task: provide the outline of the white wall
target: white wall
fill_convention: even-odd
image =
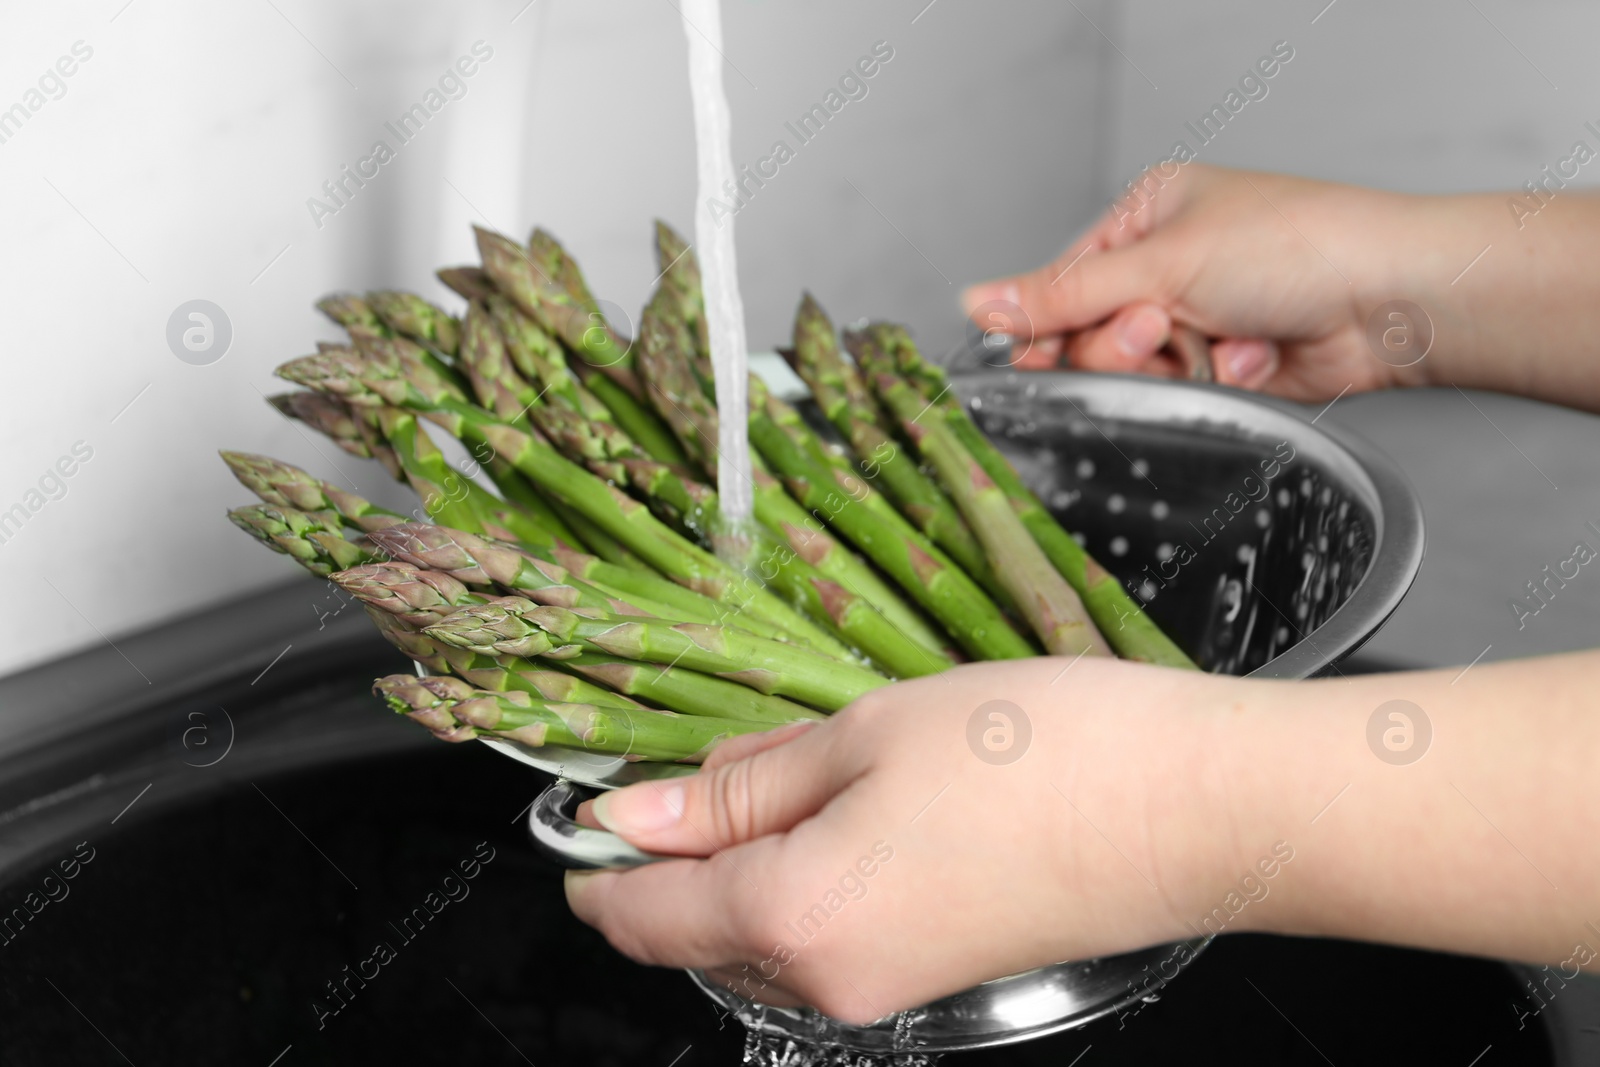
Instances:
[[[98,0],[75,4],[9,5],[0,19],[0,107],[7,107],[79,39],[94,55],[0,150],[0,290],[6,294],[7,391],[0,413],[0,511],[19,501],[78,440],[95,454],[0,550],[0,580],[12,599],[0,646],[0,674],[287,577],[293,570],[226,526],[222,511],[247,499],[212,453],[218,446],[268,451],[384,499],[404,499],[375,469],[316,443],[261,404],[274,365],[332,334],[309,304],[328,289],[404,285],[439,297],[431,268],[472,259],[471,221],[523,234],[537,220],[577,249],[599,294],[632,310],[653,279],[648,221],[658,214],[688,229],[694,193],[683,41],[674,6],[657,0],[279,1],[226,5],[188,0]],[[1161,0],[813,2],[727,0],[725,28],[738,161],[752,161],[784,137],[797,154],[736,218],[752,341],[762,348],[783,341],[798,291],[809,286],[840,321],[871,314],[910,321],[936,353],[962,344],[957,287],[1051,257],[1141,164],[1152,162],[1276,40],[1289,39],[1297,56],[1202,157],[1419,191],[1513,186],[1532,178],[1600,118],[1600,75],[1588,57],[1600,10],[1574,0],[1381,3],[1364,0]],[[480,38],[495,51],[450,104],[343,210],[314,227],[304,203]],[[164,341],[169,313],[196,296],[221,304],[234,325],[231,351],[209,367],[180,363]],[[800,147],[784,130],[880,39],[895,56],[813,142]]]
[[[632,310],[651,284],[650,219],[658,214],[688,229],[694,195],[683,37],[673,5],[653,0],[527,0],[201,3],[197,0],[100,0],[74,5],[8,5],[0,17],[0,109],[20,100],[38,76],[81,39],[94,53],[0,150],[0,290],[6,294],[7,391],[0,413],[0,513],[15,503],[44,503],[0,548],[0,578],[12,604],[0,640],[0,674],[289,577],[294,571],[226,525],[223,510],[249,499],[213,454],[220,446],[269,452],[382,499],[405,499],[375,468],[313,441],[262,404],[274,365],[335,334],[309,306],[329,289],[403,285],[440,297],[431,269],[474,258],[469,222],[486,222],[520,236],[541,221],[579,252],[599,294]],[[752,340],[763,347],[782,341],[800,288],[809,284],[841,319],[870,314],[906,318],[942,346],[961,340],[954,288],[988,273],[1045,256],[1105,198],[1095,182],[1104,42],[1072,8],[1025,0],[974,8],[951,0],[861,4],[728,0],[727,53],[754,85],[728,70],[740,160],[754,160],[876,40],[890,41],[896,56],[737,218]],[[466,86],[344,209],[315,227],[304,202],[344,165],[366,156],[383,129],[479,38],[495,50]],[[234,327],[230,351],[207,367],[180,362],[164,340],[169,314],[194,297],[220,304]],[[94,451],[55,500],[28,493],[77,441]],[[1105,0],[1080,0],[1079,7],[1106,26]],[[307,625],[321,594],[307,585]]]

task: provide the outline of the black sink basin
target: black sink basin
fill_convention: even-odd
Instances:
[[[544,783],[536,773],[477,744],[444,747],[381,709],[366,691],[372,677],[404,666],[351,612],[312,633],[301,617],[309,586],[295,585],[258,601],[248,623],[230,608],[120,644],[154,684],[128,686],[128,665],[111,650],[0,683],[7,756],[0,760],[0,922],[0,1062],[9,1067],[57,1065],[448,1063],[690,1066],[738,1063],[744,1037],[679,973],[634,966],[565,911],[559,872],[532,854],[517,817]],[[1540,1016],[1520,1029],[1512,1005],[1528,1003],[1512,970],[1492,962],[1332,942],[1231,935],[1221,939],[1155,1003],[1040,1042],[950,1058],[952,1063],[1089,1065],[1136,1062],[1236,1061],[1281,1064],[1467,1064],[1491,1045],[1487,1064],[1552,1062]],[[77,703],[76,716],[46,715],[43,694],[67,691]],[[248,653],[221,654],[249,626]],[[286,641],[295,651],[260,673]]]

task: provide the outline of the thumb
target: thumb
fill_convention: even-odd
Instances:
[[[1093,326],[1128,304],[1141,303],[1169,304],[1160,240],[1158,235],[1123,247],[1104,249],[1094,244],[1077,243],[1054,262],[1033,272],[976,285],[963,292],[963,302],[969,313],[990,304],[1014,304],[1034,336],[1046,336]]]
[[[597,822],[636,846],[650,851],[689,856],[707,856],[722,849],[766,835],[785,831],[819,810],[866,767],[859,753],[843,751],[835,739],[842,732],[826,723],[788,735],[778,743],[742,758],[720,761],[691,776],[640,783],[597,796],[591,809]]]

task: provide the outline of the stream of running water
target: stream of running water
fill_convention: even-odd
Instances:
[[[754,501],[748,433],[748,353],[743,306],[738,284],[733,216],[712,217],[710,200],[724,196],[736,178],[731,152],[731,118],[722,78],[723,54],[720,0],[679,0],[686,39],[696,141],[698,184],[695,217],[695,242],[701,267],[707,318],[707,327],[720,419],[717,487],[724,530],[711,532],[720,554],[742,556],[740,531],[749,523]]]

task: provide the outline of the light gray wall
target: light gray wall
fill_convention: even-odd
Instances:
[[[0,579],[15,605],[0,645],[0,674],[288,576],[293,571],[225,526],[222,510],[247,498],[212,454],[217,446],[266,451],[394,503],[405,499],[377,470],[313,441],[262,405],[274,365],[334,333],[309,307],[331,289],[403,285],[440,297],[432,267],[472,259],[471,221],[522,234],[539,221],[578,251],[600,295],[637,309],[651,285],[650,218],[690,227],[694,191],[683,39],[675,7],[660,0],[361,0],[219,4],[190,0],[96,0],[76,5],[9,5],[0,19],[0,109],[20,99],[38,75],[81,39],[95,54],[0,150],[0,284],[7,295],[7,391],[0,428],[0,512],[23,499],[54,462],[83,440],[95,454],[0,550]],[[1044,262],[1085,226],[1138,166],[1165,153],[1173,137],[1279,38],[1293,42],[1297,57],[1203,158],[1418,190],[1519,185],[1579,137],[1597,76],[1586,54],[1600,11],[1574,2],[1381,5],[1370,0],[1306,3],[1176,0],[843,3],[727,0],[725,30],[738,161],[753,161],[783,137],[797,153],[736,217],[752,343],[781,343],[799,292],[809,286],[840,321],[868,315],[907,320],[937,354],[962,344],[955,290],[975,279]],[[305,204],[478,39],[495,49],[466,87],[348,206],[314,226]],[[197,296],[221,304],[234,326],[232,349],[209,367],[180,363],[164,341],[172,309]],[[880,39],[895,56],[810,144],[799,146],[785,129]],[[323,596],[307,584],[308,628]]]

